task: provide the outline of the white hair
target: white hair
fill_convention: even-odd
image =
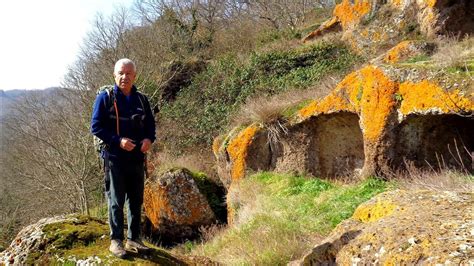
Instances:
[[[122,58],[117,61],[114,68],[114,73],[118,73],[117,72],[121,67],[123,65],[132,65],[133,67],[134,72],[136,72],[136,67],[135,63],[131,60],[127,58]]]

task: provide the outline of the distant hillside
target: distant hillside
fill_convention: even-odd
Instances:
[[[56,90],[61,89],[58,87],[51,87],[46,89],[36,90],[16,89],[12,90],[0,90],[0,119],[4,114],[8,113],[8,111],[12,103],[13,102],[20,99],[22,97],[30,95],[41,95],[45,97],[52,96],[52,95]]]

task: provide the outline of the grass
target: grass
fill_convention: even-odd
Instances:
[[[397,174],[397,179],[400,187],[409,190],[415,190],[419,189],[439,191],[449,191],[465,193],[469,193],[474,191],[474,175],[470,174],[467,170],[464,172],[454,171],[446,168],[441,171],[424,171],[411,166],[409,166],[405,172]]]
[[[228,228],[212,232],[213,237],[208,237],[209,241],[193,245],[188,245],[187,250],[191,249],[191,254],[206,256],[227,265],[276,265],[285,264],[294,259],[298,258],[314,244],[316,240],[327,234],[341,221],[350,217],[357,206],[386,189],[388,184],[381,180],[372,178],[364,181],[352,184],[343,184],[305,177],[270,173],[260,173],[243,180],[237,189],[231,190],[228,196],[231,206],[237,210],[237,214],[232,225]]]

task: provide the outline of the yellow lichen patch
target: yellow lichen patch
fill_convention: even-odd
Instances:
[[[248,148],[252,142],[255,135],[260,128],[256,125],[251,125],[243,130],[234,138],[230,141],[227,150],[232,161],[233,165],[231,171],[231,176],[233,180],[238,180],[244,177],[246,164],[245,162],[247,155]]]
[[[305,119],[311,116],[317,115],[319,114],[343,111],[347,111],[354,112],[356,111],[353,106],[351,106],[349,102],[345,99],[337,95],[337,91],[325,97],[321,102],[313,101],[309,104],[303,108],[298,111],[299,116],[303,119]]]
[[[474,103],[472,99],[464,96],[459,90],[454,90],[451,92],[446,92],[437,85],[426,80],[424,80],[418,83],[407,82],[401,83],[399,92],[403,100],[402,101],[399,111],[404,115],[416,112],[426,112],[432,110],[436,110],[445,113],[454,113],[474,111]]]
[[[392,5],[393,5],[397,7],[401,7],[402,3],[402,0],[393,0],[391,1]]]
[[[372,141],[377,140],[382,132],[386,124],[388,116],[395,106],[394,95],[398,87],[398,83],[392,81],[379,69],[373,66],[368,66],[358,71],[349,74],[344,80],[340,82],[332,93],[319,102],[315,100],[299,111],[300,118],[305,119],[311,116],[326,113],[342,111],[355,112],[360,114],[362,127],[365,138]]]
[[[384,217],[392,214],[396,207],[392,202],[388,201],[378,201],[374,204],[365,204],[358,207],[355,211],[352,217],[354,219],[365,223],[369,222],[373,222],[378,220]]]
[[[436,5],[437,1],[438,0],[425,0],[425,2],[428,6],[432,8]]]
[[[147,217],[153,225],[156,228],[160,226],[160,213],[159,213],[164,207],[165,206],[169,205],[169,203],[166,199],[161,193],[157,193],[153,188],[149,186],[145,186],[144,193],[144,199],[143,206]]]
[[[431,252],[430,250],[432,245],[429,240],[425,239],[419,243],[408,243],[404,246],[407,248],[402,247],[397,250],[395,249],[389,253],[383,262],[383,266],[387,266],[404,265],[411,264],[414,262],[418,261],[422,258],[430,257]]]
[[[334,27],[338,22],[337,18],[335,17],[332,18],[324,23],[323,25],[323,29],[326,29]]]
[[[339,4],[334,8],[333,15],[338,18],[344,29],[351,25],[359,22],[361,18],[369,12],[371,7],[369,1],[365,0],[355,0],[355,3],[353,4],[348,0],[343,0],[343,2]]]
[[[363,78],[360,71],[358,72],[353,72],[345,77],[343,81],[338,84],[335,90],[341,92],[338,94],[343,95],[345,100],[349,102],[353,107],[355,111],[360,112],[360,101],[364,90],[363,83]],[[345,93],[341,93],[342,90]]]
[[[331,19],[325,22],[316,30],[310,33],[306,36],[304,37],[303,41],[304,43],[313,39],[324,34],[324,33],[336,30],[336,29],[339,25],[339,21],[338,20],[336,17],[332,17]]]
[[[369,31],[366,27],[366,29],[362,30],[360,34],[362,34],[360,35],[366,38],[369,37]]]
[[[298,111],[299,116],[303,119],[305,119],[311,116],[317,115],[322,113],[326,113],[342,111],[347,111],[356,112],[358,109],[357,93],[363,93],[358,89],[362,90],[361,83],[358,77],[358,72],[353,72],[347,76],[344,80],[339,83],[332,93],[319,102],[315,100],[311,102],[307,105]],[[348,98],[347,95],[351,95]]]
[[[298,111],[298,115],[302,118],[305,119],[315,114],[318,110],[318,101],[314,100],[312,101],[304,107]]]
[[[388,51],[385,57],[384,56],[384,60],[386,63],[390,63],[392,64],[397,62],[404,56],[410,52],[410,45],[413,43],[410,41],[403,41]]]
[[[360,102],[361,121],[364,138],[371,141],[377,140],[380,136],[387,122],[389,114],[390,114],[395,106],[394,95],[398,88],[398,83],[392,81],[379,69],[369,65],[360,71],[363,77],[363,91]]]

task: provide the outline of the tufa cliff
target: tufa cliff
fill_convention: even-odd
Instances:
[[[277,133],[258,123],[241,126],[214,140],[213,149],[219,168],[219,174],[224,184],[229,187],[233,181],[242,178],[249,172],[263,170],[268,171],[306,173],[321,177],[338,177],[356,173],[364,177],[374,175],[387,177],[409,166],[431,169],[454,168],[473,173],[471,153],[474,149],[474,125],[472,118],[474,107],[473,79],[471,75],[459,73],[464,71],[448,71],[432,60],[426,60],[422,65],[415,62],[421,58],[429,58],[437,48],[435,43],[428,40],[402,40],[416,35],[403,33],[401,28],[412,22],[413,29],[419,29],[422,36],[446,33],[473,33],[472,3],[468,1],[389,1],[385,5],[380,1],[344,1],[335,7],[333,17],[305,38],[304,42],[314,41],[329,32],[342,31],[342,39],[350,43],[357,52],[371,55],[376,51],[385,50],[367,64],[343,78],[326,97],[314,100],[296,111],[294,115],[284,123],[276,125]],[[382,45],[371,34],[360,37],[356,32],[371,32],[372,28],[392,36],[386,36]],[[350,42],[354,37],[358,41]],[[398,19],[396,23],[390,19]]]

